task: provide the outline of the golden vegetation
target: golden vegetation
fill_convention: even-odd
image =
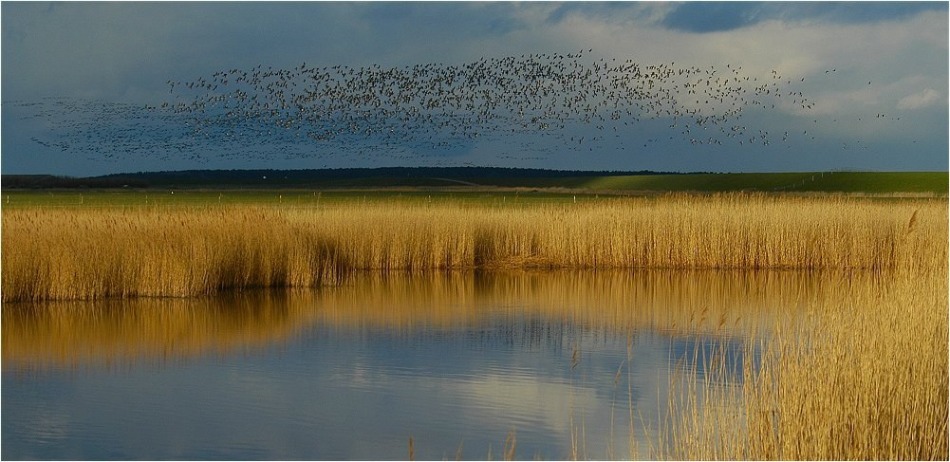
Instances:
[[[779,324],[758,371],[748,366],[740,372],[741,382],[724,388],[712,381],[692,382],[685,402],[673,407],[679,419],[664,447],[664,457],[676,459],[811,460],[948,460],[948,445],[948,303],[948,278],[946,262],[932,268],[874,276],[874,283],[857,292],[842,286],[840,296],[809,302],[810,323],[791,328]],[[709,398],[701,404],[695,398],[701,388]]]
[[[711,196],[676,195],[659,198],[618,198],[590,203],[541,204],[526,206],[440,202],[405,203],[380,199],[369,203],[311,207],[247,206],[60,208],[4,209],[2,245],[2,289],[4,302],[146,296],[196,296],[233,288],[266,287],[306,287],[338,284],[354,271],[389,272],[450,271],[475,268],[578,268],[761,269],[834,270],[913,268],[946,261],[947,209],[945,200],[881,200],[838,197],[817,198],[734,194]]]

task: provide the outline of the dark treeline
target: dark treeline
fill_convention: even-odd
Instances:
[[[589,171],[487,167],[386,167],[382,168],[356,168],[289,170],[262,169],[258,170],[197,170],[125,173],[91,177],[71,177],[47,175],[2,175],[2,188],[101,188],[191,186],[252,186],[271,187],[317,185],[340,186],[434,186],[450,184],[454,181],[478,183],[487,179],[489,184],[499,180],[535,179],[606,176],[676,174],[671,172],[637,171]]]
[[[48,175],[3,175],[0,179],[0,185],[4,189],[41,189],[64,188],[98,188],[147,187],[148,183],[143,179],[132,177],[91,177],[85,178]]]

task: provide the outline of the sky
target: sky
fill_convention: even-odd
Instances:
[[[0,169],[5,174],[43,173],[76,176],[155,170],[420,166],[487,166],[567,169],[750,172],[855,170],[894,171],[948,170],[948,40],[947,2],[684,2],[515,2],[233,2],[3,2],[0,6],[0,100]],[[455,71],[480,62],[488,64],[489,72],[506,72],[531,84],[501,83],[473,97],[475,108],[429,109],[429,116],[398,125],[399,116],[424,104],[424,99],[402,102],[328,109],[326,99],[306,99],[294,114],[264,115],[246,99],[208,109],[202,101],[241,90],[233,76],[268,70],[294,72],[292,87],[257,89],[261,99],[307,95],[320,72],[346,79],[345,70],[392,69],[407,75],[425,64],[441,70],[414,78],[427,84],[447,69]],[[678,117],[649,106],[616,113],[617,96],[586,81],[569,89],[549,73],[535,81],[523,71],[538,62],[570,66],[617,84],[618,74]],[[517,96],[535,87],[546,91],[536,99],[552,110],[523,113]],[[708,89],[719,77],[735,83],[737,90],[710,104]],[[595,118],[584,120],[582,112],[564,119],[574,96],[585,105],[601,105]],[[220,86],[205,93],[183,91],[189,82],[217,80]],[[343,91],[355,96],[376,82],[362,77]],[[224,112],[238,107],[250,120],[223,119]],[[652,70],[636,74],[620,62]],[[226,85],[217,73],[234,70]],[[707,93],[693,101],[689,88]],[[772,91],[768,96],[758,94],[758,84]],[[308,115],[333,113],[317,121]]]

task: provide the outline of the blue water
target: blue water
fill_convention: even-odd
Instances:
[[[564,459],[575,457],[610,459],[652,456],[642,423],[658,428],[666,409],[672,371],[700,371],[711,357],[723,353],[730,368],[742,367],[744,330],[722,327],[768,314],[759,304],[786,311],[809,288],[797,279],[719,281],[725,276],[588,276],[500,275],[463,275],[433,282],[420,278],[301,292],[255,292],[195,300],[160,300],[3,306],[2,458],[10,459],[408,459],[410,437],[414,459],[501,459],[512,436],[516,459]],[[671,315],[670,303],[715,306],[721,321],[679,321],[683,315]],[[706,285],[726,289],[710,293]]]

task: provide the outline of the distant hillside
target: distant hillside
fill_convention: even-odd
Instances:
[[[86,178],[59,177],[48,175],[2,175],[2,187],[6,189],[97,188],[210,188],[275,189],[288,188],[303,189],[421,187],[555,188],[594,191],[630,191],[653,192],[676,191],[716,192],[735,191],[887,193],[917,193],[947,195],[950,182],[948,172],[801,172],[779,173],[700,173],[585,171],[474,167],[394,167],[390,168],[359,168],[312,170],[201,170],[118,174]]]
[[[675,174],[670,172],[575,171],[487,167],[387,167],[383,168],[355,168],[300,170],[198,170],[126,173],[81,178],[46,175],[2,175],[3,187],[16,188],[139,187],[207,187],[226,186],[279,188],[286,187],[377,187],[410,186],[487,185],[499,182],[516,184],[522,180],[554,179],[576,177]]]
[[[76,177],[45,175],[1,175],[0,184],[5,189],[40,189],[67,188],[71,189],[80,188],[110,188],[133,187],[146,187],[150,185],[142,179],[130,177]]]

